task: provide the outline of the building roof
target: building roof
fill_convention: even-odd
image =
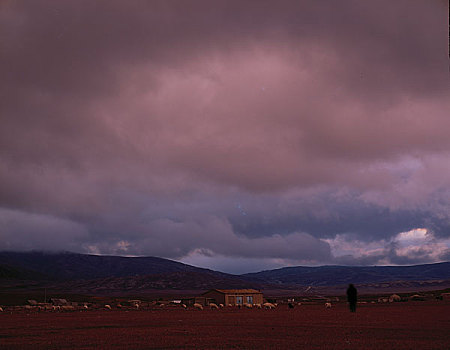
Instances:
[[[227,294],[262,294],[262,292],[258,290],[252,289],[211,289],[211,290],[202,294],[205,294],[211,291],[216,291],[220,293]]]

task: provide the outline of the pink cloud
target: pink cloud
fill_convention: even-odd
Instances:
[[[78,250],[96,249],[100,252],[124,251],[128,254],[153,254],[180,258],[199,248],[227,257],[235,252],[252,259],[284,259],[312,260],[315,251],[326,263],[331,257],[323,240],[353,234],[362,242],[388,240],[415,227],[424,227],[440,238],[448,237],[449,139],[448,45],[439,38],[447,36],[447,23],[441,2],[401,1],[368,3],[345,2],[339,5],[314,1],[265,2],[256,7],[247,2],[173,1],[133,2],[125,6],[121,2],[7,3],[0,16],[1,66],[0,201],[1,208],[76,222],[89,232],[80,242]],[[298,257],[289,247],[311,244],[311,251],[299,249]],[[235,211],[236,203],[245,203],[246,218]],[[254,248],[237,249],[250,239]],[[42,232],[36,228],[36,242]],[[62,240],[58,247],[67,248]]]

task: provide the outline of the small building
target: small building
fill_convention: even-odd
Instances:
[[[231,289],[227,290],[221,289],[212,289],[202,294],[204,298],[212,299],[217,304],[231,305],[256,304],[263,304],[263,294],[261,291],[253,289]]]

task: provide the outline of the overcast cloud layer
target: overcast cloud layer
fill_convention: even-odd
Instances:
[[[273,1],[166,1],[3,1],[0,6],[0,250],[66,250],[93,254],[154,255],[230,272],[247,272],[289,265],[354,264],[413,264],[450,260],[450,99],[448,79],[448,6],[446,1]]]

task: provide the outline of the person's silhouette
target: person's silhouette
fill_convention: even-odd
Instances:
[[[352,312],[356,312],[357,296],[357,290],[353,284],[349,284],[347,291],[347,298],[349,305],[350,311]]]

